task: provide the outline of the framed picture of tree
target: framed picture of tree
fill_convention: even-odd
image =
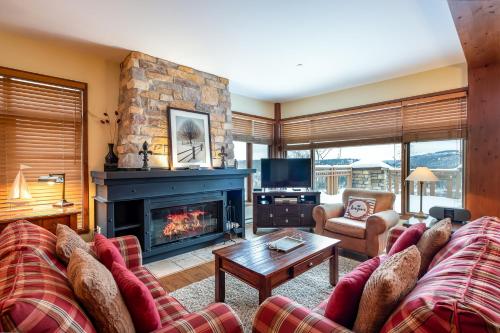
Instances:
[[[169,128],[169,152],[170,166],[172,169],[181,168],[187,168],[191,166],[212,167],[210,129],[210,115],[206,113],[181,109],[175,108],[168,108],[167,113]]]

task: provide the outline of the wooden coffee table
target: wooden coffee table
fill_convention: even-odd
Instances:
[[[330,238],[294,229],[283,229],[266,235],[213,251],[215,258],[215,302],[224,302],[225,296],[225,273],[228,273],[259,290],[259,304],[272,295],[272,289],[290,280],[329,259],[330,263],[330,274],[329,281],[331,285],[336,285],[338,278],[338,251],[337,246],[340,240]],[[305,244],[287,253],[280,252],[268,249],[266,243],[279,239],[286,236],[298,237],[305,241]]]

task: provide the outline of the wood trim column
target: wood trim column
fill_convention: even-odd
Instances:
[[[247,168],[251,169],[252,167],[253,169],[253,144],[247,141],[246,146],[246,152]],[[252,202],[253,182],[253,174],[249,174],[247,177],[247,202]]]
[[[274,118],[275,122],[274,127],[274,135],[273,144],[271,148],[271,157],[274,158],[285,158],[285,153],[282,146],[281,137],[281,104],[279,103],[275,103],[274,106]]]
[[[468,66],[468,136],[466,152],[466,208],[470,210],[474,219],[486,215],[493,216],[500,216],[500,173],[500,151],[499,147],[500,139],[500,132],[498,128],[500,121],[500,43],[500,0],[448,0],[449,7],[464,51]]]

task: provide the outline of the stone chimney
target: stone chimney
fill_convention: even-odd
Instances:
[[[142,161],[138,153],[144,141],[148,142],[153,153],[150,159],[150,166],[155,167],[168,167],[168,131],[167,108],[171,107],[198,111],[210,114],[212,153],[213,166],[218,165],[216,161],[217,153],[223,145],[227,148],[228,157],[230,164],[234,158],[232,132],[232,119],[230,97],[227,79],[220,77],[138,52],[131,52],[121,64],[119,107],[122,119],[120,127],[117,151],[119,156],[119,168],[137,168],[142,166]]]

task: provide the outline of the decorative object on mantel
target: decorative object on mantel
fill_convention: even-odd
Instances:
[[[45,182],[49,184],[50,185],[58,184],[62,184],[62,199],[55,203],[53,206],[63,208],[61,207],[66,207],[74,205],[73,203],[66,201],[65,196],[66,185],[65,177],[65,173],[52,173],[47,176],[40,176],[38,179],[39,182]]]
[[[15,178],[7,198],[9,200],[8,203],[14,206],[9,209],[14,211],[25,210],[31,210],[31,207],[26,207],[27,200],[31,199],[32,197],[28,187],[27,183],[23,174],[23,170],[31,168],[31,167],[27,165],[21,164],[18,172]]]
[[[104,170],[107,171],[114,171],[118,169],[118,158],[116,154],[114,152],[114,143],[108,143],[108,152],[105,158]]]
[[[211,158],[210,117],[208,113],[194,111],[175,108],[168,108],[169,140],[169,150],[170,165],[173,169],[180,168],[185,168],[191,165],[198,165],[202,168],[212,167]]]
[[[423,182],[437,182],[439,179],[433,174],[431,170],[426,167],[417,167],[406,179],[406,181],[415,181],[419,182],[420,196],[420,209],[419,213],[414,214],[415,217],[420,218],[425,218],[428,216],[423,211]]]
[[[225,169],[226,167],[226,157],[229,155],[225,152],[225,148],[226,147],[222,146],[218,155],[220,158],[221,162],[220,166],[214,168],[221,169]]]
[[[118,156],[115,154],[114,149],[115,143],[117,139],[118,127],[121,121],[118,111],[114,111],[114,116],[112,119],[107,112],[103,112],[104,118],[100,119],[101,124],[107,126],[107,130],[109,139],[108,146],[108,152],[105,158],[104,171],[113,171],[118,169]]]
[[[141,169],[143,171],[150,171],[151,169],[148,164],[149,159],[147,155],[152,154],[152,151],[148,150],[148,144],[145,140],[142,146],[142,150],[137,154],[142,155],[143,155],[143,165]]]

